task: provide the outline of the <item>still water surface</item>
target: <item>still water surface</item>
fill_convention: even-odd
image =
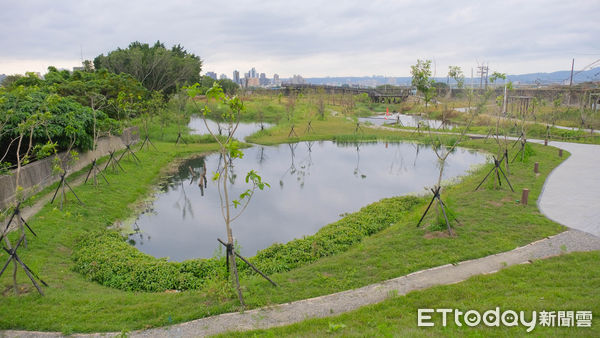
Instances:
[[[428,119],[418,115],[410,115],[397,113],[391,114],[386,118],[385,113],[362,118],[359,118],[359,121],[364,123],[369,122],[373,124],[380,125],[391,124],[395,125],[399,123],[401,126],[408,127],[413,127],[415,128],[421,125],[421,128],[441,129],[443,128],[447,129],[451,129],[455,127],[455,125],[447,123],[443,124],[441,120]]]
[[[250,122],[240,122],[235,132],[235,138],[243,141],[246,137],[262,129],[266,129],[272,126],[272,125],[268,123]],[[190,120],[188,126],[191,130],[191,134],[209,134],[209,132],[206,128],[206,125],[201,117],[193,116]],[[213,133],[219,134],[219,129],[222,135],[228,135],[229,133],[228,125],[224,123],[218,123],[212,120],[206,120],[208,126]]]
[[[344,145],[326,141],[268,146],[255,146],[244,150],[244,158],[235,162],[233,170],[235,177],[230,195],[237,196],[248,187],[243,180],[249,170],[255,169],[271,187],[256,193],[248,208],[232,225],[234,236],[240,246],[243,255],[252,256],[259,250],[277,242],[282,243],[307,235],[313,234],[325,225],[340,219],[340,214],[357,211],[362,207],[383,198],[424,191],[424,187],[436,184],[439,173],[438,161],[431,147],[412,143],[369,143]],[[185,160],[176,173],[161,186],[149,210],[139,216],[133,228],[139,231],[131,235],[130,240],[140,250],[156,257],[167,257],[175,261],[201,257],[212,257],[218,247],[217,238],[226,239],[224,222],[220,210],[219,196],[215,182],[210,179],[220,163],[218,154]],[[444,174],[445,179],[465,174],[471,165],[485,162],[485,155],[469,150],[459,148],[448,158]],[[207,187],[202,190],[190,172],[200,173],[202,167],[207,168]]]

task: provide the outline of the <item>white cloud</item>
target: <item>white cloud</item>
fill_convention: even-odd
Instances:
[[[71,1],[51,2],[40,1],[11,1],[0,13],[0,74],[34,70],[42,64],[76,64],[82,50],[84,58],[89,59],[137,40],[152,43],[159,39],[169,46],[178,43],[205,60],[204,70],[230,75],[234,68],[244,72],[253,66],[268,74],[316,76],[371,75],[407,76],[411,65],[418,58],[435,58],[439,74],[443,74],[449,65],[461,65],[467,74],[477,61],[489,61],[491,68],[510,73],[521,73],[567,69],[573,56],[581,67],[600,58],[600,49],[596,46],[600,28],[596,20],[600,13],[600,3],[594,0],[566,1],[467,1],[217,1],[163,1],[152,3],[140,0],[122,1]]]

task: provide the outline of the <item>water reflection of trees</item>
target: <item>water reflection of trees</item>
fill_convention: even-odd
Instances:
[[[187,215],[189,214],[193,220],[194,216],[194,215],[192,206],[191,201],[186,192],[186,191],[182,181],[180,184],[180,194],[178,198],[174,203],[174,207],[181,211],[182,215],[182,220],[185,220]]]
[[[417,160],[419,155],[420,151],[421,144],[419,143],[412,143],[412,144],[415,148],[415,157],[413,163],[413,167],[416,167]]]
[[[262,166],[268,157],[265,153],[265,147],[263,146],[262,145],[257,153],[257,162]]]
[[[393,152],[393,156],[391,157],[391,161],[389,169],[389,173],[392,175],[398,175],[398,176],[404,172],[408,172],[408,168],[405,162],[404,157],[402,153],[402,148],[400,147],[395,146]],[[388,144],[386,141],[386,148],[388,148]]]
[[[132,227],[133,231],[134,232],[130,235],[128,240],[129,244],[130,244],[134,246],[139,245],[143,245],[144,244],[144,240],[149,241],[151,240],[151,236],[143,233],[138,224],[137,218]],[[138,239],[136,241],[136,238],[140,238]]]
[[[358,178],[364,179],[368,176],[360,170],[360,151],[361,143],[359,142],[336,142],[336,146],[341,147],[355,147],[356,157],[355,165],[353,171],[353,175]]]
[[[307,147],[307,155],[299,164],[299,168],[297,172],[297,180],[300,184],[300,187],[303,188],[305,183],[306,176],[310,176],[310,169],[313,164],[312,157],[312,147],[315,141],[309,141],[305,143]]]
[[[175,189],[184,181],[193,180],[196,173],[196,168],[206,168],[206,160],[205,156],[201,156],[185,160],[177,167],[175,171],[162,182],[161,181],[160,188],[162,192],[168,192]],[[194,170],[190,170],[191,167]]]
[[[284,185],[283,179],[288,173],[292,176],[296,173],[295,160],[295,151],[297,147],[298,143],[289,143],[288,146],[290,150],[290,156],[291,162],[289,167],[283,174],[280,178],[279,184],[282,189]]]
[[[356,160],[356,164],[353,172],[355,177],[361,177],[359,178],[364,179],[366,178],[366,174],[363,173],[360,169],[360,143],[355,143],[356,151],[356,156],[357,154]]]
[[[295,178],[301,188],[303,188],[305,184],[307,176],[310,176],[310,170],[314,163],[312,157],[312,148],[315,142],[313,141],[307,141],[303,143],[306,145],[307,155],[300,161],[296,165],[296,151],[299,143],[288,144],[290,157],[290,166],[286,170],[281,176],[279,182],[281,189],[284,185],[284,179],[288,174]]]

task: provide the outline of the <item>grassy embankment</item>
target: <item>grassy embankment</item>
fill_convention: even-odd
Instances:
[[[0,328],[76,332],[113,331],[138,329],[165,325],[238,309],[236,300],[228,283],[215,282],[200,290],[172,293],[149,293],[114,290],[85,280],[82,276],[72,271],[71,250],[80,234],[102,229],[133,214],[131,206],[149,194],[160,176],[161,170],[176,157],[214,149],[212,144],[180,146],[155,141],[161,152],[140,151],[143,167],[125,161],[126,173],[110,174],[111,185],[95,188],[89,185],[76,187],[77,193],[87,204],[83,207],[71,202],[62,212],[50,205],[45,206],[29,223],[37,230],[39,238],[30,238],[29,248],[20,251],[21,257],[50,284],[42,298],[27,286],[29,292],[17,297],[9,295],[0,299],[1,313]],[[361,286],[434,266],[480,257],[515,248],[565,229],[542,216],[533,202],[524,207],[516,202],[522,188],[529,187],[531,201],[537,199],[546,176],[561,161],[554,148],[533,145],[534,152],[523,162],[511,166],[511,180],[517,192],[493,188],[491,182],[485,185],[483,190],[473,192],[474,187],[490,167],[481,168],[458,184],[447,189],[444,198],[464,224],[454,228],[458,236],[450,238],[427,229],[414,227],[425,206],[426,198],[413,212],[407,213],[388,228],[363,240],[345,252],[287,272],[274,274],[272,278],[281,285],[275,289],[256,276],[242,281],[247,303],[252,307],[301,299]],[[427,135],[368,129],[355,134],[355,124],[345,118],[328,116],[325,120],[313,120],[314,133],[302,134],[307,121],[304,116],[295,121],[301,137],[288,139],[289,125],[283,124],[252,138],[253,142],[271,144],[309,139],[336,139],[341,140],[410,138],[427,142]],[[495,145],[481,141],[465,141],[464,146],[495,152]],[[533,162],[540,162],[541,175],[537,176],[532,170]],[[10,278],[6,274],[0,281],[4,289],[10,286]],[[24,275],[19,272],[19,284],[29,285]]]
[[[433,327],[417,327],[417,309],[457,309],[463,312],[475,310],[482,314],[499,306],[500,313],[509,310],[524,311],[526,320],[531,320],[532,311],[536,311],[538,316],[540,311],[593,311],[592,327],[558,327],[558,320],[553,327],[544,327],[538,322],[531,334],[542,337],[600,337],[600,328],[594,315],[600,312],[600,304],[597,297],[597,291],[600,286],[600,266],[597,262],[600,258],[600,252],[589,253],[573,253],[543,260],[535,261],[531,264],[514,266],[493,274],[476,276],[458,284],[434,287],[424,290],[411,292],[404,296],[392,296],[386,301],[333,317],[307,320],[299,323],[275,329],[249,331],[241,333],[230,332],[221,336],[232,337],[274,337],[291,336],[295,337],[346,336],[370,337],[375,336],[447,336],[451,337],[460,336],[492,337],[525,336],[527,328],[521,324],[515,327],[488,327],[481,323],[475,327],[466,326],[464,320],[460,318],[462,327],[455,325],[454,314],[449,314],[446,328],[442,326],[441,313],[432,314]]]
[[[578,129],[581,125],[582,118],[586,123],[585,128],[600,129],[600,112],[594,112],[588,109],[583,112],[578,108],[562,106],[556,107],[550,105],[538,106],[527,114],[525,118],[525,132],[528,138],[547,139],[555,141],[600,144],[600,134]],[[422,104],[406,105],[408,114],[422,114],[433,119],[443,119],[459,126],[452,131],[460,132],[470,118],[468,113],[457,111],[453,108],[464,108],[469,106],[469,102],[464,99],[443,99],[437,104],[430,105],[427,111]],[[486,135],[496,132],[497,115],[501,108],[493,102],[494,98],[490,98],[485,106],[485,113],[476,117],[470,127],[468,132]],[[510,110],[515,108],[509,108],[509,119],[501,117],[499,124],[499,134],[517,137],[521,134],[521,122],[518,112]],[[569,130],[561,128],[551,127],[547,130],[547,124],[552,125],[552,121],[558,126],[573,128],[576,130]],[[400,127],[406,129],[415,129],[411,128]]]

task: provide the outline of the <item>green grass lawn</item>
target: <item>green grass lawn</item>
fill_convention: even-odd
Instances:
[[[547,130],[546,124],[552,124],[550,115],[558,118],[554,122],[558,126],[581,128],[580,109],[562,108],[556,110],[552,107],[545,107],[538,107],[539,111],[527,114],[525,118],[525,132],[528,138],[544,139],[548,138],[549,140],[582,143],[600,144],[600,134],[582,130],[570,130],[562,128],[551,127]],[[430,118],[439,120],[444,119],[459,126],[452,131],[460,132],[470,119],[470,114],[451,109],[468,107],[467,101],[450,101],[433,106],[426,111],[421,105],[414,106],[411,112],[426,115]],[[488,100],[484,111],[474,118],[468,132],[486,135],[491,131],[495,134],[498,113],[501,108]],[[508,115],[512,120],[501,118],[499,124],[499,134],[517,137],[521,134],[521,121],[518,114],[513,113]],[[584,128],[593,128],[597,131],[600,121],[600,113],[591,111],[584,114],[588,122]],[[413,128],[399,127],[405,129],[415,129]],[[471,107],[475,109],[474,102]]]
[[[6,295],[0,298],[0,328],[51,331],[60,331],[66,333],[132,330],[167,325],[225,312],[239,310],[236,297],[227,281],[214,281],[201,290],[172,293],[126,292],[101,286],[72,271],[71,249],[81,234],[103,229],[134,214],[133,206],[150,194],[165,167],[175,158],[216,149],[214,144],[196,144],[176,146],[170,143],[155,142],[160,152],[145,151],[138,152],[142,166],[125,161],[125,173],[109,174],[110,186],[101,185],[96,188],[90,185],[75,187],[77,193],[87,205],[81,207],[72,200],[62,212],[47,204],[29,223],[38,232],[39,238],[29,237],[29,247],[19,251],[20,255],[51,287],[43,288],[47,296],[41,297],[32,289],[23,273],[19,271],[19,282],[28,292],[14,297],[8,290],[11,284],[10,271],[0,278],[0,286]],[[358,287],[434,266],[481,257],[511,249],[562,231],[563,227],[543,217],[534,203],[549,172],[562,161],[555,148],[532,145],[533,153],[522,163],[516,162],[511,167],[511,180],[516,191],[495,188],[490,180],[477,192],[472,191],[490,167],[481,168],[458,184],[445,190],[443,197],[463,223],[455,227],[456,237],[449,237],[425,227],[415,228],[416,223],[427,202],[427,198],[413,211],[405,214],[387,229],[365,239],[341,254],[323,258],[309,265],[271,276],[281,287],[274,288],[257,276],[241,280],[246,300],[250,308],[311,297]],[[253,137],[251,141],[267,144],[296,141],[302,139],[393,139],[410,138],[426,142],[429,136],[393,131],[365,129],[355,134],[355,124],[344,117],[329,117],[325,120],[313,120],[314,133],[301,133],[299,138],[288,138],[289,125],[282,124]],[[495,152],[494,143],[480,140],[464,142],[464,146]],[[531,189],[529,207],[516,203],[522,188]],[[540,176],[533,173],[533,162],[540,162]],[[300,130],[304,130],[305,119],[296,121]]]
[[[563,337],[600,337],[600,326],[596,317],[600,310],[600,304],[597,297],[600,286],[600,251],[586,253],[574,253],[536,261],[531,264],[514,266],[493,274],[476,276],[457,284],[430,288],[425,290],[411,292],[404,296],[391,297],[386,301],[333,317],[307,320],[300,323],[273,329],[251,331],[240,333],[229,332],[222,337],[274,337],[291,336],[295,337],[350,336],[370,337],[377,336],[396,337],[419,336],[464,336],[487,337],[526,336],[527,327],[523,325],[512,327],[487,327],[482,323],[474,327],[467,326],[461,317],[461,327],[456,325],[453,314],[449,315],[446,328],[442,325],[441,314],[432,314],[433,327],[418,327],[418,309],[457,309],[461,311],[475,310],[482,314],[499,306],[500,313],[509,310],[524,311],[526,320],[531,321],[532,312],[537,311],[539,321],[539,311],[592,311],[592,327],[543,327],[539,322],[530,334],[540,337],[556,336]]]

